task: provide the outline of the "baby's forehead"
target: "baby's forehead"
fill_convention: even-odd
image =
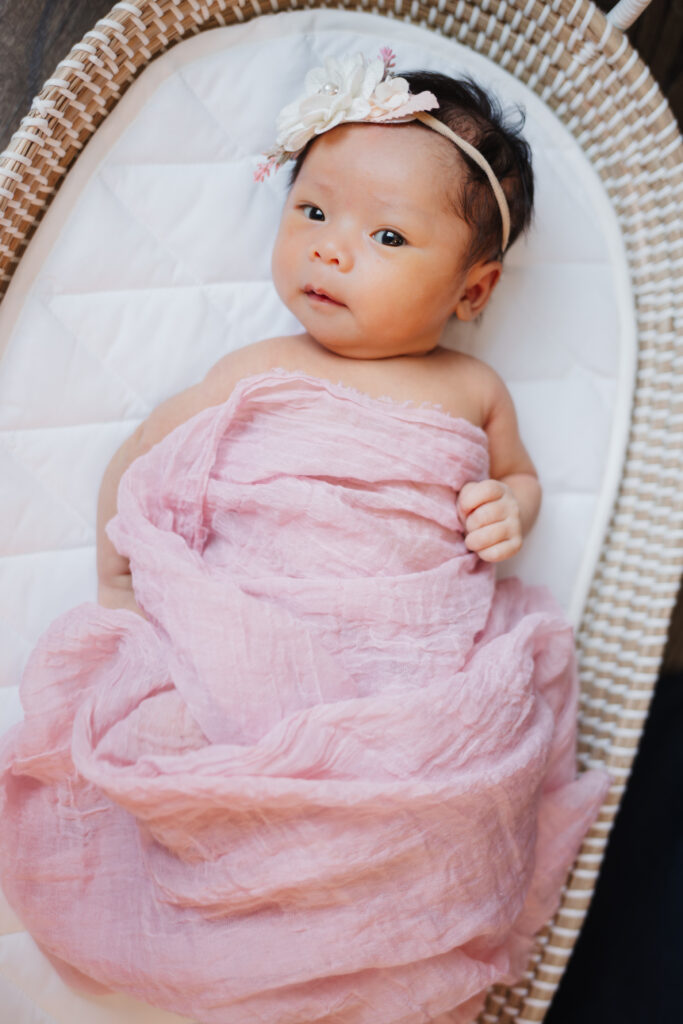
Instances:
[[[401,202],[421,208],[435,203],[451,208],[464,176],[464,167],[457,150],[450,142],[428,128],[413,123],[401,125],[345,124],[329,131],[315,140],[302,166],[298,180],[303,184],[314,185],[331,194],[341,188],[359,199],[372,196],[379,201],[395,203]]]

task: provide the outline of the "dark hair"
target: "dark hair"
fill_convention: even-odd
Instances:
[[[489,94],[470,78],[455,79],[439,73],[418,71],[399,74],[409,82],[411,94],[430,90],[436,97],[440,106],[431,113],[471,144],[485,157],[504,190],[510,210],[510,228],[509,245],[530,226],[533,210],[534,183],[530,147],[521,134],[525,119],[523,108],[516,107],[517,123],[508,122],[497,98]],[[465,181],[458,194],[453,196],[456,212],[474,229],[465,264],[469,267],[481,260],[501,258],[501,219],[498,205],[485,174],[477,164],[461,150],[454,146],[466,169]],[[290,176],[290,188],[294,184],[316,135],[297,157]]]

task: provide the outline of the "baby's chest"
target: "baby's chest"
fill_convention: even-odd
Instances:
[[[299,370],[309,375],[351,387],[374,398],[388,397],[398,403],[411,402],[418,406],[424,403],[437,407],[455,418],[462,418],[481,427],[481,410],[476,391],[458,359],[459,354],[445,350],[427,357],[406,357],[388,360],[358,360],[335,357],[301,346],[284,353],[280,351],[278,364],[289,370]]]

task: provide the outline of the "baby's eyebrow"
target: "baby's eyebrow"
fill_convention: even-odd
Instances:
[[[391,220],[400,221],[410,218],[422,217],[426,214],[423,204],[398,197],[378,195],[367,191],[365,195],[372,205],[373,212]]]
[[[379,196],[373,193],[366,193],[372,201],[383,208],[390,210],[395,210],[399,212],[420,213],[424,212],[424,208],[422,204],[416,203],[403,199],[395,199],[392,197],[387,197]]]
[[[378,207],[387,211],[397,213],[420,214],[424,212],[424,208],[421,204],[388,195],[382,195],[368,189],[364,193],[364,197],[371,201]],[[317,190],[324,195],[333,196],[336,191],[335,186],[313,177],[307,183],[303,190],[308,191]]]
[[[316,179],[315,177],[311,177],[305,183],[299,178],[297,178],[294,184],[294,188],[298,185],[305,190],[318,190],[324,193],[330,194],[334,193],[335,189],[334,186],[327,184],[324,180]]]

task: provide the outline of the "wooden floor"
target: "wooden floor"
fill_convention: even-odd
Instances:
[[[73,45],[113,6],[113,0],[0,0],[0,150],[4,148],[44,82]],[[629,32],[629,39],[651,69],[678,119],[679,125],[683,126],[683,2],[679,0],[653,0]],[[683,594],[681,594],[672,622],[664,670],[683,669]],[[598,0],[600,9],[609,10],[614,3]]]

